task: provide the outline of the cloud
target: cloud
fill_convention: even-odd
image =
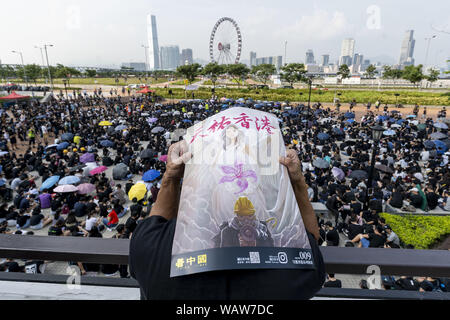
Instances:
[[[329,40],[334,37],[348,33],[352,29],[352,25],[348,22],[344,13],[339,11],[330,12],[322,10],[315,10],[312,15],[302,15],[294,24],[286,26],[286,27],[280,30],[282,34],[300,37],[304,40]]]

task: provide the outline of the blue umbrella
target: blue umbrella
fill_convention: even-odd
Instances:
[[[183,122],[186,123],[192,123],[192,121],[188,119],[184,119]]]
[[[0,187],[5,185],[6,184],[6,180],[4,179],[0,179]]]
[[[228,106],[228,104],[224,104],[223,103],[222,108],[227,108]]]
[[[70,144],[68,142],[64,142],[57,145],[57,150],[63,150],[67,148]]]
[[[396,123],[400,125],[404,124],[402,123],[406,121],[403,119],[401,119],[396,122]]]
[[[155,180],[161,176],[160,172],[156,170],[150,170],[146,172],[145,172],[143,176],[143,181],[146,182],[154,181]]]
[[[435,145],[438,152],[438,154],[444,154],[448,149],[447,145],[442,141],[440,140],[437,140],[433,141]]]
[[[434,126],[435,128],[447,130],[448,128],[448,127],[445,123],[439,122],[435,123]]]
[[[327,140],[331,137],[327,134],[325,133],[319,133],[317,137],[319,138],[317,139],[324,141],[322,140]]]
[[[51,177],[50,177],[42,183],[42,185],[40,189],[40,191],[44,191],[43,190],[52,188],[60,179],[60,176],[53,176]]]
[[[261,104],[255,104],[254,107],[255,109],[259,109],[263,107],[262,106]]]
[[[289,113],[285,112],[281,114],[283,115],[282,116],[288,117],[289,115]]]
[[[79,183],[80,183],[81,179],[75,176],[67,176],[60,180],[58,184],[61,185],[73,185]]]
[[[120,125],[116,127],[115,130],[116,131],[121,131],[127,129],[128,127],[124,125]]]
[[[387,120],[389,118],[386,116],[378,116],[378,120],[380,121],[384,121],[383,122]]]
[[[355,114],[350,112],[348,112],[343,116],[348,119],[353,119],[355,118]]]
[[[426,141],[423,143],[425,148],[428,149],[433,149],[436,145],[432,142],[434,141],[429,140],[427,141]]]
[[[407,118],[405,119],[413,118],[417,118],[417,116],[415,115],[409,115],[405,117]]]
[[[396,132],[393,130],[387,130],[382,133],[386,136],[392,136],[396,135]]]
[[[100,142],[100,145],[103,147],[113,147],[114,145],[114,143],[112,141],[108,140],[104,140]]]
[[[66,134],[62,134],[61,138],[63,141],[67,141],[72,142],[74,137],[75,136],[71,133],[64,133]]]
[[[353,119],[348,119],[346,122],[350,124],[354,123],[356,121]]]

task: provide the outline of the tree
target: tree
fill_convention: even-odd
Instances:
[[[375,77],[375,73],[376,74],[379,72],[375,69],[377,68],[372,64],[368,66],[364,74],[366,78],[367,78],[371,79]]]
[[[37,79],[41,76],[42,72],[41,67],[38,65],[35,64],[25,65],[25,72],[29,80],[32,81],[37,85]]]
[[[341,79],[345,79],[350,78],[350,70],[349,68],[346,64],[342,64],[339,68],[337,75],[341,77]]]
[[[446,74],[450,74],[450,70],[445,72]],[[447,60],[447,63],[450,63],[450,60]]]
[[[405,67],[403,71],[402,78],[409,81],[414,85],[417,83],[421,82],[425,77],[422,71],[423,65],[419,64],[421,65],[416,66],[410,65]]]
[[[189,84],[192,84],[196,77],[201,74],[202,70],[202,68],[200,64],[196,63],[194,63],[196,64],[179,66],[176,71],[179,75],[183,76],[184,78],[188,80]]]
[[[271,64],[260,64],[262,65],[254,66],[252,67],[251,74],[259,81],[266,85],[272,75],[276,73],[276,71],[277,71],[275,66]]]
[[[225,67],[214,62],[215,63],[210,63],[205,66],[203,70],[203,74],[209,78],[213,84],[214,89],[216,84],[218,77],[226,72]]]
[[[287,64],[281,67],[281,79],[286,82],[287,82],[292,86],[294,85],[293,84],[297,82],[306,81],[306,75],[307,71],[304,64],[298,63],[290,63],[292,64]]]
[[[395,82],[397,79],[401,79],[403,74],[402,70],[390,67],[390,66],[385,65],[384,67],[383,65],[383,71],[382,78],[385,79],[392,79],[395,86]]]
[[[432,85],[433,83],[437,81],[440,74],[440,71],[435,69],[430,68],[428,76],[426,76],[426,80],[430,82],[432,87]]]
[[[250,72],[250,69],[244,64],[230,64],[225,66],[225,69],[228,75],[232,77],[233,80],[237,81],[238,85],[238,88],[240,88],[240,80],[245,80]]]
[[[91,78],[95,77],[97,75],[97,71],[92,69],[87,69],[85,72],[88,77]]]

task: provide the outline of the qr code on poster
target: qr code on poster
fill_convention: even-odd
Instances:
[[[252,252],[248,253],[250,254],[250,263],[253,264],[259,264],[260,262],[260,257],[259,252]]]

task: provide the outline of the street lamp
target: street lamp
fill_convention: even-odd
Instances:
[[[144,48],[145,53],[145,57],[146,61],[145,59],[146,65],[146,72],[150,71],[147,69],[149,69],[148,66],[149,65],[148,62],[148,51],[147,51],[149,48],[149,46],[142,45],[141,47]]]
[[[378,151],[378,145],[380,141],[385,130],[385,128],[384,128],[378,124],[371,128],[372,132],[372,138],[374,142],[373,147],[372,157],[370,170],[368,178],[368,184],[366,190],[366,211],[369,207],[369,189],[372,188],[373,179],[375,167],[376,160],[376,156]]]
[[[68,99],[67,87],[68,81],[67,79],[64,79],[62,80],[65,88],[66,95],[66,99]]]
[[[51,86],[51,91],[53,92],[54,89],[53,82],[51,75],[50,67],[49,62],[48,56],[47,47],[52,47],[54,46],[50,44],[46,45],[48,44],[44,45],[44,47],[46,55],[47,65],[48,71],[48,75],[50,80]]]
[[[64,79],[62,80],[65,88],[66,96],[66,104],[68,108],[70,121],[70,128],[72,133],[73,133],[73,129],[72,118],[71,106],[68,99],[67,88],[68,80],[66,79]]]
[[[309,76],[308,77],[309,90],[308,107],[308,112],[310,109],[310,104],[311,100],[312,88],[313,76],[311,75]]]
[[[425,64],[425,68],[427,68],[428,59],[430,44],[431,44],[431,40],[436,38],[438,36],[434,35],[433,36],[429,38],[425,38],[425,40],[428,40],[427,50],[426,53]]]
[[[15,53],[20,55],[21,59],[21,61],[23,69],[24,80],[25,80],[27,87],[28,85],[28,81],[26,75],[25,67],[24,63],[23,56],[22,52],[16,51],[12,51],[12,53]]]
[[[44,48],[43,47],[35,46],[33,47],[39,49],[40,49],[41,54],[42,66],[41,64],[42,69],[45,68],[45,64],[44,60],[43,51]],[[43,74],[42,74],[44,77],[46,77]],[[42,72],[43,73],[43,69]]]

